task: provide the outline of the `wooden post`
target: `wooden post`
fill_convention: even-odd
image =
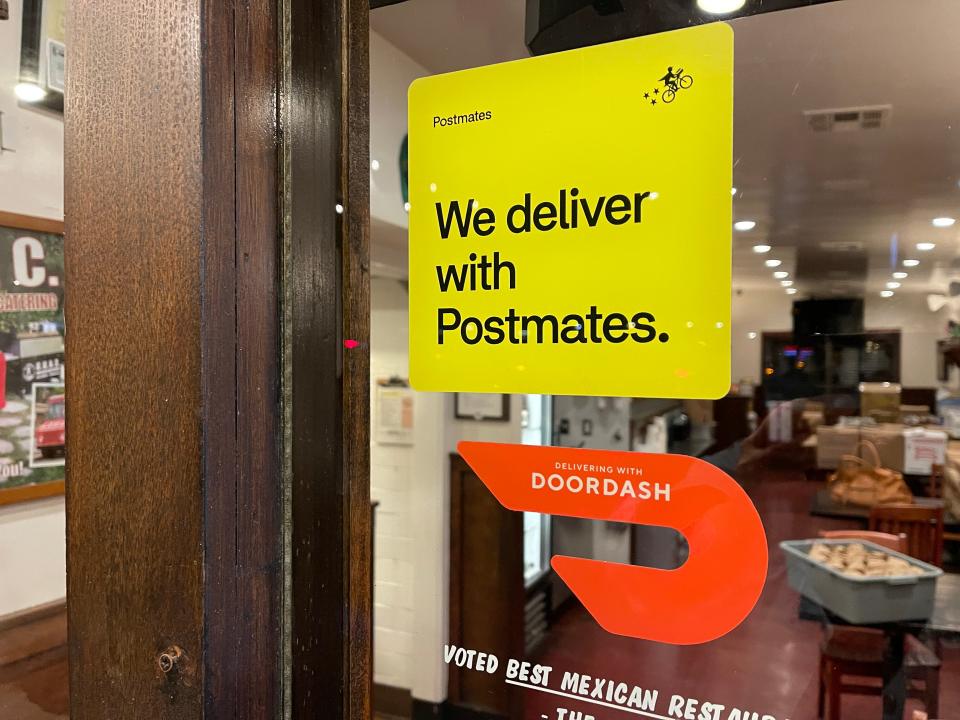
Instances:
[[[268,2],[70,0],[68,30],[71,49],[65,120],[67,383],[68,406],[67,519],[71,718],[280,718],[287,708],[296,717],[367,718],[370,632],[368,441],[368,212],[366,8],[354,0]],[[347,337],[361,344],[345,352]]]

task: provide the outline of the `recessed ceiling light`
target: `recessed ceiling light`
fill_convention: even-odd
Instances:
[[[737,194],[737,189],[738,188],[734,187],[731,190],[731,195],[735,195],[734,196]]]
[[[25,82],[17,84],[14,89],[16,97],[22,101],[31,103],[41,101],[46,95],[46,91],[41,87],[34,83]]]
[[[700,9],[708,13],[715,14],[725,14],[737,11],[745,5],[746,0],[697,0],[697,4]]]
[[[380,168],[380,164],[378,160],[374,158],[371,162],[371,169],[374,171],[378,171]]]
[[[753,340],[757,338],[758,336],[757,332],[752,331],[747,333],[747,335],[748,339]]]
[[[653,191],[655,192],[650,192],[647,199],[656,200],[659,196],[658,192]]]
[[[780,266],[782,263],[782,261],[777,259],[769,259],[765,261],[765,265],[770,268],[774,268]]]
[[[886,298],[888,298],[894,296],[894,292],[891,290],[884,290],[880,292],[880,296]]]
[[[902,271],[892,272],[892,277],[896,279],[904,279],[908,277],[908,273]]]
[[[335,210],[337,214],[343,214],[344,210],[344,206],[342,204],[338,203],[335,206]]]
[[[788,277],[789,273],[786,271],[777,271],[773,273],[773,277],[776,279],[781,280]]]
[[[901,285],[901,283],[895,281],[891,281],[886,283],[886,287],[891,290],[899,288]]]
[[[786,287],[791,287],[793,284],[793,280],[781,280],[781,286]]]
[[[905,259],[902,264],[906,267],[914,267],[919,265],[920,261],[916,259]]]
[[[409,212],[411,207],[410,203],[408,202],[404,202],[404,208],[405,212]]]
[[[789,295],[793,295],[797,293],[798,292],[796,288],[790,287],[786,288],[785,292]]]
[[[916,249],[922,251],[928,251],[932,250],[936,247],[935,243],[929,242],[922,242],[916,244]]]
[[[761,254],[769,252],[772,246],[763,244],[753,245],[753,251],[756,253]]]
[[[749,231],[755,228],[757,223],[752,220],[742,220],[734,223],[734,228],[738,231],[744,232]]]
[[[940,227],[940,228],[953,226],[956,222],[955,218],[949,217],[937,217],[932,220],[932,224],[936,227]]]

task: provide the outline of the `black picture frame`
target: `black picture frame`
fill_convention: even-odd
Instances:
[[[467,412],[464,407],[462,396],[467,395],[475,395],[475,393],[455,393],[454,406],[454,419],[497,422],[506,422],[510,420],[510,394],[500,394],[499,412],[496,414],[480,414]]]
[[[28,103],[30,107],[43,108],[54,113],[63,115],[64,105],[64,94],[60,89],[50,87],[41,70],[41,57],[44,50],[44,39],[42,35],[43,13],[45,0],[22,0],[22,19],[19,82],[36,84],[46,90],[46,95],[39,101]]]

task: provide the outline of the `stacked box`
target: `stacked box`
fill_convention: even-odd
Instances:
[[[822,426],[817,427],[817,467],[823,469],[836,469],[839,465],[842,455],[856,455],[860,437],[860,428],[840,425],[828,426]]]
[[[861,404],[860,411],[861,416],[873,418],[878,422],[896,422],[900,419],[901,387],[898,383],[860,383]]]
[[[899,424],[885,423],[874,426],[865,426],[861,428],[861,440],[873,443],[879,454],[881,466],[888,469],[904,472],[905,445],[904,426]],[[867,449],[862,449],[860,455],[866,459],[872,460],[872,456]]]
[[[905,442],[904,459],[904,472],[910,474],[929,475],[934,464],[943,465],[945,461],[948,436],[943,429],[919,428],[911,428],[904,431]]]

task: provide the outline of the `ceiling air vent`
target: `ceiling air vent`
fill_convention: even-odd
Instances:
[[[882,128],[888,124],[892,109],[890,105],[853,108],[803,111],[811,129],[816,132],[844,132]]]

